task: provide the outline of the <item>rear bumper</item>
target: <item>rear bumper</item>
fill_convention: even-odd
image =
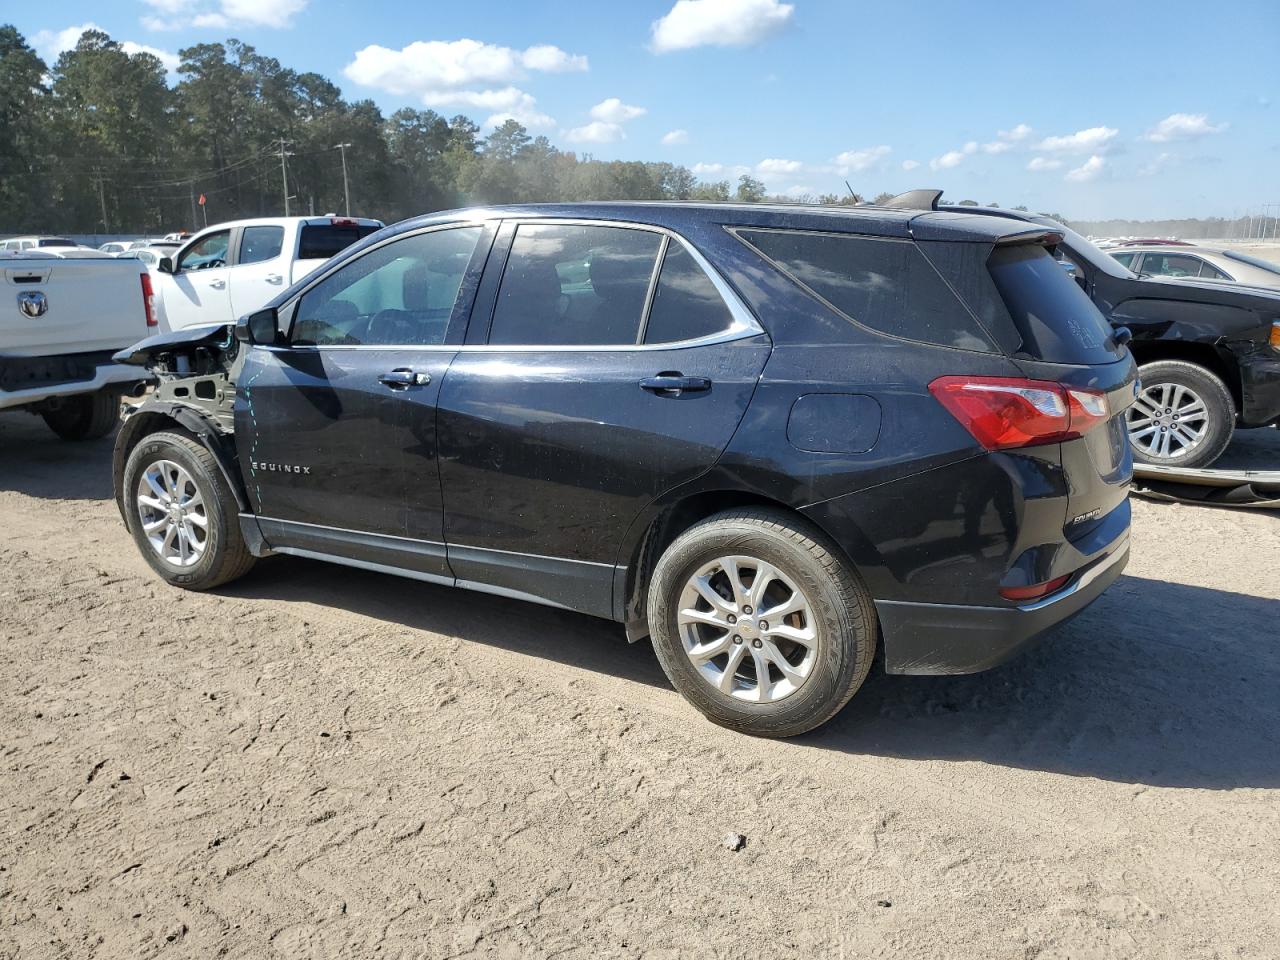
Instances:
[[[895,674],[933,675],[968,674],[982,671],[1003,663],[1055,626],[1083,610],[1120,576],[1129,557],[1129,535],[1127,529],[1103,554],[1081,572],[1071,584],[1049,598],[1014,607],[995,607],[880,600],[875,601],[883,634],[887,672]]]
[[[32,382],[23,383],[15,379],[16,389],[0,389],[0,410],[28,405],[49,399],[96,392],[109,387],[116,387],[123,390],[134,384],[150,380],[152,376],[144,370],[112,362],[108,359],[100,363],[80,363],[64,373],[71,379],[61,380],[55,375]]]

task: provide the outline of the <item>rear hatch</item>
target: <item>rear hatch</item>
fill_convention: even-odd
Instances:
[[[1084,554],[1091,554],[1115,538],[1107,520],[1127,498],[1133,465],[1126,427],[1126,411],[1133,401],[1138,371],[1127,349],[1117,342],[1109,324],[1074,279],[1065,272],[1051,254],[1055,235],[1030,236],[1024,234],[993,244],[934,241],[919,242],[922,249],[1013,362],[1030,380],[1049,381],[1106,398],[1104,418],[1078,438],[1060,442],[1062,467],[1070,489],[1063,526],[1065,536]]]

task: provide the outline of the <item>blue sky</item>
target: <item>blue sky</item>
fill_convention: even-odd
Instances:
[[[170,55],[195,42],[237,37],[295,69],[319,71],[339,84],[348,98],[371,97],[388,113],[401,106],[429,106],[447,115],[463,112],[483,124],[513,115],[560,146],[601,158],[668,160],[692,167],[704,179],[731,179],[748,171],[779,193],[843,192],[845,179],[864,195],[930,185],[945,189],[948,197],[1055,210],[1074,218],[1235,215],[1280,200],[1280,75],[1274,64],[1280,41],[1280,2],[1071,3],[812,0],[702,0],[406,3],[377,0],[120,0],[110,4],[63,0],[53,4],[3,3],[0,21],[12,21],[47,58],[93,23],[119,40]]]

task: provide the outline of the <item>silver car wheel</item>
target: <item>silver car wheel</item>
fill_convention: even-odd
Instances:
[[[745,556],[724,556],[704,565],[689,578],[680,598],[677,623],[684,650],[702,678],[721,693],[752,703],[774,703],[794,694],[806,681],[815,667],[819,642],[817,624],[810,602],[792,580],[774,566],[762,560]]]
[[[1144,388],[1128,411],[1128,429],[1131,443],[1149,458],[1172,460],[1184,457],[1201,444],[1209,431],[1209,413],[1203,398],[1189,387],[1174,383],[1158,383]]]
[[[189,567],[199,562],[207,546],[209,518],[201,494],[187,470],[173,461],[159,460],[149,465],[140,476],[136,493],[136,504],[144,535],[159,557],[168,563],[181,567]]]

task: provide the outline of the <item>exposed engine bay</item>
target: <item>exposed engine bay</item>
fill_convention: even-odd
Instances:
[[[234,406],[236,377],[243,364],[243,355],[232,326],[219,324],[188,329],[147,339],[115,355],[115,361],[146,367],[155,375],[157,382],[152,395],[142,404],[126,413],[126,417],[154,405],[188,407],[210,422],[219,433],[226,435],[234,433]]]

